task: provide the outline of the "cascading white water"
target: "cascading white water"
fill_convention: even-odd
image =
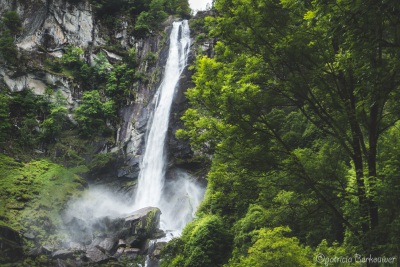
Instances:
[[[153,117],[149,126],[144,155],[141,163],[139,177],[138,186],[135,201],[134,208],[139,209],[148,206],[155,206],[161,208],[163,225],[164,230],[181,230],[190,219],[194,210],[203,196],[204,190],[190,180],[187,174],[178,173],[176,178],[181,181],[179,185],[175,185],[173,190],[169,190],[164,196],[163,191],[165,179],[165,164],[166,160],[165,151],[165,141],[167,133],[169,121],[170,111],[176,87],[177,87],[181,74],[187,63],[190,44],[190,32],[187,19],[182,21],[173,23],[173,28],[170,35],[170,46],[164,76],[155,96],[155,109],[153,113]],[[181,204],[185,202],[189,204]]]

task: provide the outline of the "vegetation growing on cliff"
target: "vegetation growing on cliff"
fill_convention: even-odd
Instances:
[[[136,36],[144,36],[149,34],[155,30],[158,30],[168,15],[175,15],[184,18],[189,18],[191,15],[191,10],[187,0],[153,0],[149,1],[145,0],[134,1],[96,0],[91,0],[91,2],[96,11],[98,16],[112,23],[116,22],[114,15],[119,13],[125,15],[130,16],[134,18],[134,25],[133,29]]]
[[[165,251],[166,266],[198,266],[186,260],[189,244],[198,262],[209,261],[206,266],[308,266],[325,264],[316,258],[320,252],[327,258],[361,255],[375,257],[397,257],[399,253],[398,238],[399,215],[398,169],[400,159],[392,154],[398,149],[399,129],[399,40],[398,36],[400,4],[396,1],[280,1],[216,0],[215,5],[216,16],[207,18],[210,35],[218,39],[215,58],[199,57],[195,65],[194,86],[187,94],[191,105],[183,117],[187,128],[178,135],[190,139],[194,147],[200,152],[213,155],[212,167],[208,177],[208,186],[205,199],[198,212],[198,223],[210,216],[219,216],[232,238],[229,261],[222,262],[214,261],[201,251],[194,251],[197,243],[189,241],[191,234],[186,230],[181,237],[168,245]],[[286,258],[279,258],[286,251]],[[214,242],[211,235],[208,242]],[[353,257],[353,265],[358,266]]]
[[[61,221],[60,216],[61,211],[66,208],[66,203],[71,199],[78,196],[80,192],[86,187],[86,182],[75,172],[81,172],[86,170],[83,168],[67,169],[61,166],[45,160],[32,161],[28,163],[20,163],[9,157],[0,154],[0,199],[0,225],[8,226],[31,238],[26,239],[24,248],[26,253],[39,246],[46,244],[56,244],[62,240],[59,230]],[[5,259],[0,259],[3,264]]]
[[[22,24],[18,14],[14,11],[7,11],[3,16],[0,21],[0,53],[1,59],[12,66],[17,65],[17,58],[18,52],[16,47],[14,43],[15,36],[21,32],[22,28]]]

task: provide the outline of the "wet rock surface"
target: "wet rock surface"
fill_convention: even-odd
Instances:
[[[122,258],[134,259],[148,252],[150,240],[160,236],[160,232],[162,232],[159,228],[161,211],[157,208],[153,207],[146,207],[125,215],[113,218],[109,217],[100,218],[91,222],[87,222],[76,217],[72,218],[65,217],[64,222],[70,234],[75,240],[69,242],[64,248],[46,247],[41,248],[46,250],[45,254],[50,255],[54,259],[72,259],[78,256],[79,264],[88,264],[93,263],[97,264],[104,263],[111,261],[117,261]],[[90,241],[87,240],[87,236],[91,237]]]
[[[52,254],[52,258],[57,259],[65,259],[73,257],[74,252],[70,250],[58,250],[53,253]]]
[[[0,226],[0,263],[9,261],[15,261],[21,259],[23,256],[22,244],[22,240],[18,232],[14,230],[11,228],[4,226]]]

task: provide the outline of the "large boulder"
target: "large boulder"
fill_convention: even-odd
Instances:
[[[140,235],[142,239],[152,238],[154,234],[156,234],[160,224],[160,218],[161,212],[158,208],[152,207],[147,207],[136,211],[133,213],[125,217],[125,226],[128,226],[132,230],[135,235]]]
[[[79,251],[82,251],[83,259],[88,262],[95,263],[102,263],[119,259],[120,257],[135,258],[139,255],[147,252],[150,239],[160,237],[160,231],[159,227],[161,211],[155,207],[145,207],[134,212],[116,217],[103,217],[89,222],[79,218],[65,216],[66,228],[71,227],[71,237],[76,239],[68,244],[79,245]],[[53,252],[53,258],[57,258],[66,257],[70,255],[68,251],[78,251],[71,246],[57,254]],[[88,239],[80,236],[90,236],[91,240],[88,245]]]

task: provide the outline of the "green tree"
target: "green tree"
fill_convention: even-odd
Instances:
[[[399,3],[392,1],[385,3],[373,1],[286,1],[220,0],[214,4],[219,16],[208,20],[213,36],[218,38],[215,58],[198,58],[195,70],[194,81],[196,86],[187,92],[192,108],[187,111],[184,118],[187,129],[179,135],[191,139],[195,148],[203,152],[217,154],[219,159],[234,172],[244,170],[263,181],[260,185],[292,192],[307,199],[308,203],[298,203],[310,210],[318,207],[329,213],[322,221],[324,225],[338,224],[339,240],[346,235],[356,246],[361,244],[366,253],[379,253],[379,248],[387,242],[377,237],[380,221],[380,201],[377,196],[380,186],[389,182],[377,168],[377,149],[381,136],[399,120],[398,104],[399,92],[398,30],[400,22],[395,15],[400,9]],[[260,200],[268,207],[268,189],[259,192]],[[221,186],[209,194],[225,194],[226,186]],[[329,236],[327,227],[322,233]],[[302,233],[294,227],[295,234]],[[318,239],[315,231],[309,230]]]
[[[0,21],[0,54],[5,61],[12,66],[16,66],[18,62],[18,51],[16,45],[14,44],[15,36],[22,31],[22,23],[17,12],[15,11],[6,11]]]
[[[97,14],[101,16],[115,13],[121,10],[125,5],[127,1],[119,0],[91,0],[91,2]],[[131,2],[133,1],[128,1]]]
[[[179,16],[182,18],[186,18],[190,17],[191,11],[190,6],[188,2],[188,0],[172,0],[168,1],[165,1],[164,5],[165,7],[166,12],[167,12],[170,14],[174,14]]]
[[[106,54],[102,52],[100,52],[100,53],[96,55],[94,69],[96,73],[98,79],[102,80],[103,81],[105,80],[112,68],[112,66],[108,61]]]
[[[187,225],[180,238],[175,240],[167,245],[163,252],[164,256],[161,266],[178,267],[178,266],[182,267],[221,266],[229,255],[230,237],[220,217],[213,215],[207,215]]]
[[[42,129],[42,137],[45,141],[50,142],[54,142],[56,138],[60,135],[63,129],[64,124],[66,123],[67,117],[67,109],[63,106],[53,106],[50,111],[50,113],[44,121],[40,124],[40,128]]]
[[[112,119],[115,115],[115,109],[113,101],[109,100],[103,102],[98,91],[90,91],[84,92],[82,99],[82,103],[76,108],[75,113],[75,119],[79,125],[79,129],[83,137],[92,137],[103,134],[107,127],[106,123],[108,119]]]
[[[138,67],[137,56],[136,49],[133,47],[128,50],[128,56],[124,58],[124,62],[128,65],[129,68],[133,69],[137,67]]]
[[[140,34],[144,35],[149,33],[153,30],[158,28],[161,24],[167,17],[167,13],[164,10],[164,0],[152,0],[150,3],[148,11],[144,11],[140,13],[135,24],[135,31]]]
[[[135,75],[135,70],[129,67],[126,63],[115,65],[111,72],[107,77],[106,90],[106,95],[113,99],[118,108],[129,103],[129,101],[133,100],[132,92],[131,88],[134,81]]]
[[[16,11],[6,11],[2,18],[2,22],[7,29],[14,35],[20,33],[22,30],[22,23],[18,14]]]
[[[254,244],[248,249],[248,256],[241,258],[239,263],[231,263],[226,266],[233,267],[246,267],[250,266],[259,267],[268,266],[275,267],[286,266],[290,267],[301,266],[312,266],[312,263],[309,259],[309,252],[300,244],[298,239],[294,237],[286,237],[285,234],[289,233],[290,229],[287,227],[279,227],[269,230],[265,228],[256,231],[256,235],[253,240]]]
[[[1,37],[0,38],[0,54],[5,61],[11,65],[14,66],[18,63],[17,57],[18,55],[18,51],[14,43],[14,39],[11,35],[9,31],[5,31],[7,32],[3,32]]]
[[[82,49],[77,47],[69,46],[68,46],[62,58],[62,62],[65,66],[74,71],[78,72],[84,63],[83,59],[83,55],[84,53]]]

